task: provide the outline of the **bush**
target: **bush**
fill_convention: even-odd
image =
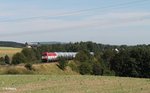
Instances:
[[[67,60],[63,57],[60,57],[58,58],[59,62],[59,68],[63,70],[65,69],[65,68],[68,64]]]
[[[29,48],[24,48],[21,52],[26,58],[27,61],[33,61],[37,60],[36,55],[32,48],[31,49]]]
[[[103,70],[100,63],[99,62],[95,62],[93,65],[93,70],[92,68],[93,74],[94,75],[103,75]]]
[[[10,59],[8,55],[5,55],[4,59],[6,64],[10,64]]]
[[[2,57],[0,57],[0,65],[5,65],[4,58]]]
[[[12,58],[12,64],[16,64],[25,63],[26,61],[26,57],[21,53],[16,53]]]
[[[22,68],[11,67],[7,69],[4,73],[5,74],[33,74],[33,72]]]
[[[83,62],[79,67],[80,74],[84,75],[89,74],[93,73],[92,72],[92,65],[88,62]]]
[[[32,64],[28,63],[25,65],[25,68],[28,70],[32,70]]]
[[[93,57],[90,53],[90,52],[86,50],[81,50],[83,51],[79,51],[76,56],[75,59],[76,61],[83,62],[90,60],[94,59],[93,58]]]
[[[12,69],[6,69],[8,70],[4,73],[7,74],[20,74],[21,73],[20,70],[14,69],[10,68]]]
[[[105,70],[104,70],[103,74],[106,76],[115,76],[115,72],[108,69],[107,69]]]
[[[70,66],[72,70],[76,72],[79,72],[78,66],[75,62],[71,62],[67,65],[69,65],[69,68]]]

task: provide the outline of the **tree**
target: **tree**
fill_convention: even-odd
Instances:
[[[110,68],[109,64],[110,64],[111,59],[115,56],[115,52],[113,50],[109,49],[108,49],[104,51],[103,56],[102,56],[108,68]]]
[[[41,55],[40,51],[37,50],[39,49],[33,49],[33,51],[37,60],[41,60]]]
[[[138,74],[139,74],[138,77],[144,77],[149,78],[150,76],[150,47],[147,47],[143,45],[144,46],[138,46],[134,47],[131,51],[131,57],[134,58],[135,58],[136,62],[136,69],[135,69]]]
[[[10,64],[10,59],[8,55],[5,55],[4,59],[6,64]]]
[[[92,70],[94,76],[95,75],[103,75],[103,69],[100,63],[98,62],[94,62]]]
[[[68,64],[67,60],[63,57],[60,57],[58,58],[59,62],[58,60],[59,64],[59,66],[63,71],[65,68]]]
[[[92,74],[92,64],[91,66],[90,62],[85,62],[81,63],[81,65],[79,67],[80,74],[84,75],[88,74]]]
[[[1,65],[5,64],[4,59],[3,57],[0,57],[0,63]]]
[[[87,55],[84,51],[79,51],[76,56],[75,59],[76,60],[80,62],[83,62],[89,59]]]
[[[36,55],[32,48],[31,49],[27,48],[25,48],[20,52],[27,58],[25,59],[29,61],[33,61],[37,60],[36,57]]]
[[[79,68],[79,72],[83,75],[88,74],[92,74],[92,68],[94,60],[94,56],[90,54],[90,52],[86,50],[83,50],[79,51],[75,58],[75,61],[77,61]]]
[[[80,62],[90,61],[93,60],[94,57],[92,56],[88,50],[82,50],[78,52],[75,58],[75,60],[76,60]]]
[[[16,53],[12,58],[12,64],[16,64],[15,65],[17,64],[24,63],[27,61],[25,56],[21,53]]]

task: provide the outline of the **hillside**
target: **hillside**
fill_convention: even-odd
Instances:
[[[0,77],[1,82],[0,87],[0,93],[149,93],[150,91],[150,79],[131,78],[114,77],[104,76],[90,76],[72,75],[3,75],[1,76]]]
[[[75,75],[79,74],[71,70],[72,69],[68,66],[64,71],[60,69],[57,65],[59,64],[57,63],[42,63],[40,64],[33,64],[32,69],[33,70],[28,70],[26,69],[24,64],[22,64],[14,66],[6,66],[8,65],[4,66],[2,66],[4,65],[0,66],[0,74],[37,74],[35,75],[39,74],[42,75],[40,74],[51,75]]]
[[[20,48],[24,47],[24,44],[16,42],[10,41],[0,41],[0,46],[3,47],[13,47]]]

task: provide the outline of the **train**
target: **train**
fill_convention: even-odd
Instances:
[[[60,57],[63,57],[69,60],[72,59],[74,59],[76,55],[78,52],[43,52],[42,55],[42,62],[49,62],[58,61],[59,56]],[[92,55],[94,55],[94,53],[92,52],[89,53]]]

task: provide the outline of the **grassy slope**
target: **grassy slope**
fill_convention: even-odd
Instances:
[[[48,75],[46,74],[53,75],[69,75],[67,74],[72,75],[74,75],[79,74],[73,71],[72,70],[69,66],[67,67],[66,68],[64,71],[60,69],[57,65],[59,64],[57,63],[44,63],[42,64],[34,64],[33,67],[34,71],[35,69],[35,74],[44,74]]]
[[[149,93],[150,91],[150,79],[128,78],[116,77],[110,77],[104,76],[100,77],[96,76],[90,76],[72,75],[3,75],[1,76],[0,77],[0,93]],[[9,90],[5,88],[16,88],[16,90]]]
[[[22,49],[23,48],[18,48],[6,47],[0,47],[0,57],[7,55],[6,54],[11,57],[14,55],[12,54],[14,54],[21,51]]]
[[[59,64],[57,63],[43,63],[39,64],[35,64],[32,66],[33,70],[34,71],[31,71],[27,70],[24,66],[24,64],[22,64],[15,66],[5,66],[1,65],[3,66],[0,65],[0,74],[3,74],[8,73],[9,70],[9,73],[13,73],[24,74],[32,72],[30,73],[32,74],[44,74],[48,75],[46,74],[51,75],[69,75],[67,74],[71,75],[75,75],[79,73],[77,73],[73,71],[72,71],[70,67],[66,67],[66,71],[65,69],[64,71],[60,69],[57,65]]]

